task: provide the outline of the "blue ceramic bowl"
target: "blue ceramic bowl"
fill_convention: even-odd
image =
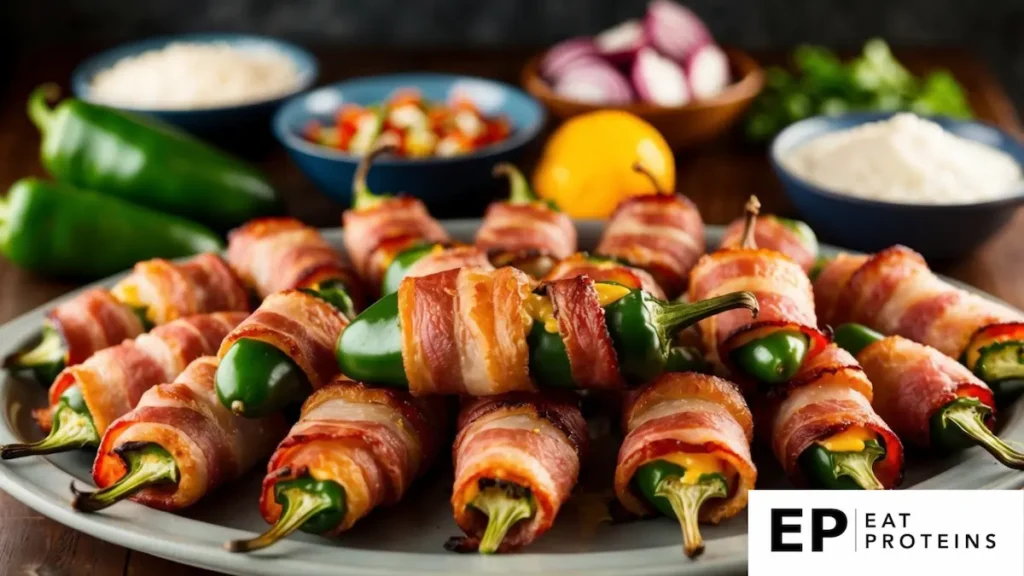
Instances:
[[[454,157],[411,159],[385,156],[375,161],[368,175],[369,188],[377,193],[405,193],[422,199],[436,216],[479,215],[478,210],[491,199],[485,192],[494,188],[496,181],[490,172],[497,162],[516,162],[528,144],[535,139],[544,125],[545,112],[537,101],[520,90],[503,83],[475,77],[426,73],[408,73],[355,79],[323,87],[291,99],[280,108],[273,120],[274,133],[306,175],[325,193],[345,205],[350,203],[353,176],[359,161],[359,157],[311,143],[300,136],[300,131],[312,120],[333,124],[334,115],[343,103],[368,105],[384,101],[398,89],[412,87],[418,89],[427,100],[445,102],[454,91],[470,98],[484,114],[505,116],[511,124],[512,134],[507,140],[466,155]]]
[[[787,195],[804,218],[825,241],[859,251],[873,252],[895,244],[904,244],[920,252],[928,259],[953,259],[969,254],[1004,226],[1013,214],[1015,208],[1024,202],[1024,186],[1008,197],[973,204],[935,205],[892,203],[852,197],[825,190],[795,175],[783,166],[780,159],[819,136],[890,117],[894,113],[853,113],[834,117],[818,116],[795,123],[778,135],[771,146],[770,159]],[[1006,133],[992,126],[978,122],[936,117],[931,119],[953,134],[1002,150],[1024,165],[1024,146]]]
[[[315,58],[308,52],[298,46],[269,37],[241,34],[217,33],[206,33],[153,38],[116,47],[87,59],[73,71],[71,81],[72,91],[80,99],[90,101],[90,85],[95,74],[114,65],[119,60],[153,50],[158,50],[173,42],[206,43],[224,43],[242,49],[273,49],[291,59],[295,64],[300,74],[300,82],[296,89],[277,98],[239,105],[187,110],[170,110],[139,107],[113,106],[119,109],[148,115],[200,135],[215,135],[226,131],[231,132],[265,130],[274,112],[286,99],[308,89],[315,83],[318,73],[318,66]]]

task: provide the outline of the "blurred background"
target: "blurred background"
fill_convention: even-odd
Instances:
[[[644,12],[645,0],[145,0],[10,0],[0,3],[0,41],[19,54],[19,58],[4,58],[0,65],[32,65],[31,54],[61,46],[105,45],[154,35],[198,31],[240,31],[277,36],[314,46],[345,45],[392,47],[427,46],[539,47],[572,35],[590,34]],[[954,46],[971,51],[992,67],[1019,108],[1024,99],[1024,0],[691,0],[686,4],[705,20],[721,43],[752,50],[786,49],[805,42],[857,50],[871,36],[884,37],[894,46]]]

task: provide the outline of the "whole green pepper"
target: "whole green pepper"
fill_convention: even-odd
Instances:
[[[333,480],[317,480],[307,473],[294,479],[278,482],[274,487],[275,501],[283,508],[277,521],[268,531],[253,539],[226,542],[225,547],[229,552],[250,552],[268,547],[298,530],[313,534],[323,534],[337,527],[343,522],[347,507],[345,488]]]
[[[30,456],[60,453],[76,449],[94,447],[99,444],[100,437],[95,428],[90,411],[78,386],[72,386],[65,391],[54,409],[52,418],[53,422],[50,432],[44,439],[33,443],[0,445],[0,459],[8,460]]]
[[[138,206],[117,198],[33,178],[18,180],[10,189],[5,201],[0,201],[0,250],[12,262],[26,269],[55,275],[91,278],[106,276],[129,268],[139,261],[154,258],[175,258],[206,252],[217,252],[224,248],[221,238],[200,224]]]
[[[783,383],[791,379],[800,369],[809,349],[809,340],[807,335],[797,331],[783,330],[749,342],[730,352],[730,359],[739,371],[760,382],[771,384]]]
[[[606,324],[616,350],[621,374],[629,385],[638,385],[649,381],[664,372],[669,364],[674,334],[704,318],[732,309],[746,308],[756,313],[757,299],[749,292],[732,293],[694,303],[666,303],[640,290],[633,290],[604,308]],[[354,380],[372,382],[378,385],[407,388],[408,380],[403,368],[397,292],[384,297],[353,320],[339,338],[335,352],[342,372]],[[535,322],[528,335],[531,376],[540,387],[578,387],[572,379],[560,334],[546,331],[541,322]]]
[[[180,479],[180,475],[175,459],[168,451],[158,444],[149,442],[128,442],[116,448],[115,452],[122,460],[127,470],[125,474],[116,482],[105,488],[94,491],[78,491],[73,483],[71,488],[74,495],[72,506],[75,510],[82,512],[96,512],[127,498],[147,487],[177,485]]]
[[[416,245],[399,253],[392,261],[386,269],[381,288],[381,295],[390,294],[397,291],[402,280],[406,277],[413,266],[425,257],[443,246],[439,244],[428,243]]]
[[[66,99],[52,110],[46,103],[57,98],[59,90],[55,84],[46,84],[37,88],[30,97],[28,108],[30,117],[42,133],[41,159],[44,166],[58,180],[83,188],[96,190],[137,204],[199,220],[219,229],[226,229],[253,218],[280,212],[282,205],[274,189],[264,176],[243,162],[185,133],[156,121],[75,99]]]
[[[885,489],[875,475],[873,469],[874,462],[885,456],[885,447],[878,440],[869,440],[864,443],[864,450],[849,452],[834,452],[817,443],[813,444],[799,456],[799,465],[808,484],[814,489],[853,489],[880,490]]]
[[[691,558],[700,555],[705,548],[698,524],[700,508],[708,499],[725,498],[728,494],[728,485],[724,475],[716,473],[702,474],[693,485],[682,482],[687,470],[675,463],[664,460],[654,460],[643,465],[637,469],[631,481],[633,486],[651,506],[667,517],[675,518],[679,521],[683,535],[684,552]]]

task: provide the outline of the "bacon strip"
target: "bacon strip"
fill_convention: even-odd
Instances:
[[[336,280],[342,282],[357,308],[361,308],[364,301],[360,282],[356,277],[354,271],[345,264],[340,253],[331,246],[315,229],[293,218],[278,217],[253,220],[229,233],[228,262],[247,284],[254,287],[261,299],[282,290],[315,287],[321,282]]]
[[[146,308],[147,317],[157,326],[184,316],[227,311],[250,311],[249,296],[240,280],[224,259],[217,255],[208,253],[196,256],[180,264],[161,259],[155,259],[137,263],[132,273],[113,288],[112,293],[124,302],[134,304],[135,300]]]
[[[378,506],[398,503],[414,480],[429,468],[440,447],[447,428],[445,405],[441,398],[415,398],[403,391],[373,388],[339,378],[315,392],[304,404],[300,418],[272,455],[263,484],[260,506],[263,517],[270,524],[277,523],[283,507],[275,501],[274,491],[277,483],[294,479],[308,474],[319,481],[333,480],[344,488],[346,496],[345,518],[329,535],[337,535],[348,529]]]
[[[736,291],[749,291],[754,293],[759,303],[760,311],[756,321],[752,322],[750,312],[746,310],[733,310],[702,320],[699,324],[708,358],[720,365],[727,364],[730,352],[748,342],[774,332],[784,330],[800,331],[808,336],[810,343],[808,359],[823,350],[828,341],[818,328],[810,279],[796,263],[781,253],[764,249],[725,249],[703,256],[690,274],[689,301],[696,301]]]
[[[476,544],[486,526],[486,517],[469,505],[479,492],[479,480],[484,479],[501,480],[529,488],[536,504],[536,512],[531,518],[517,523],[509,530],[498,551],[504,552],[529,544],[551,527],[560,508],[568,498],[578,478],[581,456],[586,450],[587,432],[586,423],[576,403],[549,395],[515,393],[473,400],[464,407],[458,418],[458,433],[453,448],[455,478],[451,502],[456,523]]]
[[[300,367],[315,390],[332,380],[340,372],[334,354],[335,343],[349,321],[338,309],[317,297],[294,289],[269,295],[257,310],[229,334],[220,345],[218,356],[222,359],[237,340],[248,339],[265,342],[282,351]]]
[[[477,233],[475,243],[477,247],[489,254],[507,253],[518,254],[532,254],[551,257],[560,261],[576,252],[577,233],[571,218],[564,213],[552,209],[543,203],[517,204],[506,202],[494,202],[488,207],[482,224]]]
[[[750,443],[753,437],[753,423],[750,411],[741,395],[730,382],[716,377],[693,373],[669,373],[661,376],[625,405],[623,424],[627,434],[620,448],[615,475],[615,494],[626,509],[638,515],[652,514],[653,510],[632,490],[631,481],[638,468],[649,462],[674,453],[711,454],[727,464],[738,474],[726,498],[709,501],[701,510],[701,521],[715,523],[731,517],[746,507],[749,490],[753,489],[757,478],[757,471],[750,454]]]
[[[112,423],[103,436],[93,468],[93,477],[96,485],[102,489],[118,481],[128,470],[116,451],[118,447],[130,443],[156,444],[174,456],[180,478],[176,486],[146,488],[132,496],[132,500],[157,509],[172,511],[188,507],[215,488],[239,477],[269,454],[287,429],[285,421],[278,415],[261,419],[249,419],[237,416],[221,405],[214,388],[214,379],[218,362],[216,358],[206,356],[194,360],[172,383],[159,385],[146,391],[134,409]]]
[[[578,276],[570,279],[556,281],[546,285],[546,292],[551,301],[562,340],[565,346],[573,378],[577,386],[584,389],[597,389],[602,388],[615,389],[622,388],[625,384],[620,372],[616,351],[605,321],[605,315],[592,279],[587,276]]]
[[[874,408],[902,439],[927,448],[930,444],[931,418],[940,409],[959,397],[976,398],[995,412],[995,401],[991,390],[964,366],[935,349],[898,336],[892,336],[869,345],[858,354],[858,359],[875,388]],[[994,418],[988,418],[989,427],[993,426]]]
[[[855,426],[863,426],[878,434],[886,449],[885,457],[874,464],[875,475],[885,488],[893,488],[902,481],[903,451],[901,441],[877,413],[872,409],[870,396],[866,396],[862,391],[870,388],[870,382],[859,367],[850,364],[850,355],[831,350],[821,354],[834,359],[831,367],[824,362],[817,362],[805,367],[783,393],[768,400],[772,447],[776,457],[791,480],[798,485],[805,483],[799,465],[799,456],[813,444]]]
[[[633,289],[641,289],[662,300],[666,299],[665,293],[650,274],[642,269],[624,265],[610,260],[593,260],[585,253],[577,253],[561,261],[553,267],[544,280],[547,282],[587,275],[596,282],[611,282],[618,283]]]
[[[143,333],[144,327],[141,320],[130,307],[117,300],[108,290],[95,288],[86,291],[73,299],[59,305],[48,313],[48,322],[59,332],[66,346],[65,365],[72,366],[81,363],[98,351]]]
[[[794,261],[807,273],[814,265],[816,258],[816,252],[813,247],[805,244],[800,235],[791,227],[775,216],[768,214],[761,214],[756,219],[754,231],[754,238],[756,245],[760,248],[777,251],[785,255]],[[741,217],[734,220],[727,226],[719,248],[740,248],[745,227],[745,217]]]
[[[475,246],[455,246],[446,248],[439,248],[435,251],[424,256],[409,268],[407,277],[420,277],[445,271],[465,267],[473,267],[488,270],[494,270],[485,252]]]
[[[49,407],[36,412],[37,421],[44,430],[50,429],[52,411],[58,404],[63,393],[74,385],[79,387],[98,433],[102,434],[113,420],[125,414],[135,407],[144,392],[156,385],[172,381],[196,358],[215,353],[222,339],[248,315],[243,312],[225,312],[185,317],[160,326],[149,332],[115,346],[101,350],[80,365],[64,368],[49,389]]]
[[[845,253],[841,253],[828,263],[819,273],[813,284],[813,290],[815,298],[815,308],[820,324],[838,326],[840,316],[837,312],[838,301],[841,293],[855,271],[861,267],[869,256],[863,255],[853,255]]]
[[[1024,321],[1024,316],[1018,312],[949,284],[932,273],[921,255],[904,246],[895,246],[861,259],[839,258],[824,269],[815,286],[820,300],[835,303],[827,317],[821,319],[828,323],[859,322],[886,334],[896,334],[930,346],[947,355],[958,358],[970,344],[972,336],[985,327],[1000,324],[1011,324]],[[850,272],[858,261],[859,265]]]
[[[654,276],[657,282],[670,297],[674,297],[684,290],[690,270],[705,251],[704,224],[697,207],[688,198],[678,195],[644,195],[630,198],[622,202],[611,217],[596,251],[598,254],[619,258],[648,271]]]
[[[402,336],[402,353],[404,367],[413,395],[448,394],[491,395],[499,392],[534,389],[529,374],[529,353],[526,339],[530,321],[524,310],[524,302],[531,292],[531,281],[526,274],[513,268],[503,268],[493,271],[470,268],[463,268],[421,277],[403,279],[398,292],[398,306]]]
[[[425,206],[420,200],[410,197],[395,197],[386,200],[375,206],[361,210],[347,210],[343,213],[344,241],[345,248],[355,267],[368,286],[379,287],[386,269],[391,260],[399,251],[419,242],[443,243],[449,241],[448,235],[437,221],[429,215]]]

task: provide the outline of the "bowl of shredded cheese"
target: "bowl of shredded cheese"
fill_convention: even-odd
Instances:
[[[927,118],[907,113],[853,113],[834,117],[818,116],[792,125],[777,136],[770,149],[771,162],[790,200],[821,236],[848,248],[871,252],[895,244],[905,244],[933,259],[959,258],[973,251],[997,232],[1024,201],[1024,146],[1008,133],[984,123],[937,117]]]
[[[284,100],[309,88],[316,80],[318,69],[315,57],[297,46],[269,37],[239,34],[196,34],[150,39],[117,47],[92,57],[81,64],[72,74],[72,90],[80,99],[127,111],[149,115],[196,133],[212,133],[259,124],[261,128],[268,128],[271,115]]]

